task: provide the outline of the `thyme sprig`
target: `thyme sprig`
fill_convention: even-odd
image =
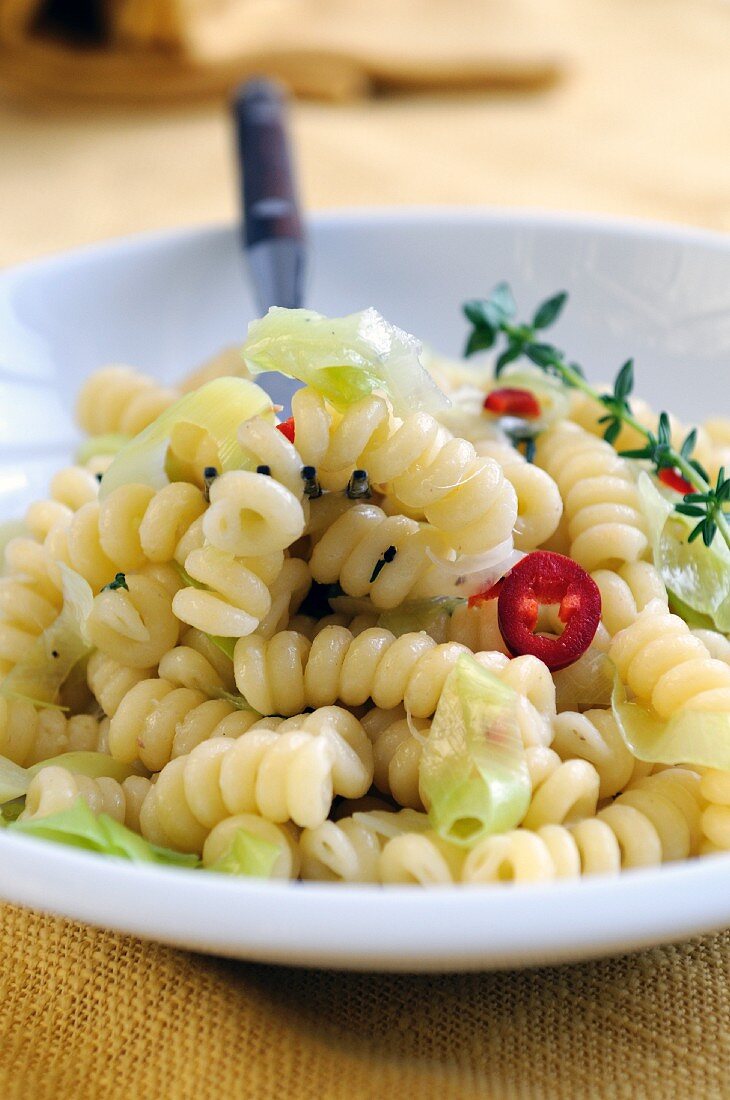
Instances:
[[[620,452],[624,457],[647,461],[657,473],[666,467],[677,471],[693,487],[674,508],[677,512],[699,520],[689,536],[690,541],[700,537],[709,548],[718,532],[730,548],[730,526],[728,522],[728,507],[730,503],[730,480],[721,468],[714,486],[703,466],[693,455],[697,437],[696,429],[691,430],[678,450],[672,445],[670,422],[666,412],[660,413],[655,431],[650,430],[635,417],[629,400],[634,388],[634,363],[630,359],[619,369],[611,393],[601,393],[588,382],[580,364],[569,361],[559,348],[543,339],[542,332],[557,321],[567,301],[567,292],[555,294],[539,305],[529,323],[515,323],[517,308],[510,286],[504,282],[497,285],[487,299],[477,299],[466,302],[462,310],[472,326],[465,349],[465,356],[493,348],[500,349],[496,359],[495,376],[499,377],[508,365],[523,357],[570,388],[580,390],[606,409],[598,421],[603,427],[603,437],[613,445],[624,425],[631,427],[646,441],[644,446]]]

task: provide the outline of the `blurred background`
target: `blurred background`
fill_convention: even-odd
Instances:
[[[0,0],[0,266],[114,235],[235,218],[237,200],[226,96],[239,80],[262,73],[278,76],[295,96],[292,122],[304,202],[309,208],[406,203],[497,204],[639,216],[730,230],[730,2],[722,0],[361,0]]]

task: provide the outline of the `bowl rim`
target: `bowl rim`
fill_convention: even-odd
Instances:
[[[621,236],[637,239],[659,239],[667,242],[730,251],[730,232],[634,216],[563,210],[543,210],[537,207],[439,204],[411,204],[407,205],[362,206],[358,205],[319,209],[308,212],[306,225],[319,230],[335,229],[345,224],[356,226],[377,223],[417,226],[437,222],[455,225],[496,225],[520,223],[533,228],[557,229],[578,234],[590,231],[601,236]],[[166,246],[202,237],[227,236],[239,233],[239,226],[229,218],[212,221],[194,222],[186,226],[147,229],[130,234],[121,234],[32,258],[0,269],[0,291],[8,277],[31,276],[41,268],[61,267],[65,264],[100,259],[105,252],[134,251]]]

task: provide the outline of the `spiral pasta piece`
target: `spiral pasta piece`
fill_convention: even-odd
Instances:
[[[127,693],[139,683],[154,676],[154,668],[143,669],[133,668],[95,649],[90,656],[87,667],[87,684],[102,711],[109,717],[113,716]]]
[[[162,677],[154,677],[135,684],[122,699],[111,719],[108,738],[109,753],[116,759],[129,763],[139,760],[151,771],[158,771],[173,759],[189,752],[202,741],[212,738],[236,738],[255,725],[260,716],[251,711],[238,709],[225,699],[210,699],[200,691],[178,685]]]
[[[724,634],[714,630],[697,628],[692,628],[691,631],[694,637],[701,641],[706,648],[711,657],[730,665],[730,638]]]
[[[26,820],[43,818],[72,808],[81,797],[95,814],[104,813],[135,831],[139,831],[139,815],[142,803],[150,787],[150,781],[140,776],[132,776],[120,783],[110,777],[91,778],[71,772],[62,766],[50,765],[37,773],[30,782],[21,819]]]
[[[83,466],[71,466],[60,470],[54,476],[50,484],[49,497],[45,500],[34,502],[26,510],[24,523],[33,538],[41,543],[57,524],[64,525],[70,522],[75,512],[83,505],[94,501],[98,497],[99,482],[92,472]]]
[[[281,569],[269,587],[270,608],[268,612],[261,620],[254,633],[268,639],[278,632],[288,627],[290,617],[296,613],[309,591],[312,581],[310,570],[307,563],[298,558],[285,558]]]
[[[623,683],[627,684],[641,703],[653,707],[659,716],[666,719],[683,710],[730,710],[730,666],[711,657],[703,643],[693,635],[683,619],[671,614],[661,604],[651,603],[639,614],[634,623],[617,634],[612,643],[609,654]]]
[[[730,770],[702,769],[700,785],[700,793],[706,804],[701,821],[703,840],[701,847],[703,854],[730,850]]]
[[[362,717],[362,724],[373,746],[374,766],[374,785],[379,791],[392,797],[400,806],[420,811],[424,810],[419,784],[419,769],[424,743],[430,729],[430,722],[425,719],[408,719],[402,706],[387,710],[374,707]]]
[[[563,510],[563,502],[557,485],[548,473],[533,463],[529,463],[517,449],[508,444],[490,440],[484,440],[476,445],[475,450],[480,457],[488,457],[498,462],[505,476],[515,491],[517,502],[517,516],[514,529],[514,545],[519,550],[528,552],[540,546],[553,536],[558,528]]]
[[[88,637],[101,653],[130,668],[145,669],[155,666],[178,641],[179,623],[173,612],[171,592],[157,580],[144,574],[131,574],[126,577],[125,587],[104,590],[95,597],[87,622]]]
[[[500,653],[490,652],[474,653],[475,660],[497,677],[515,692],[518,723],[523,743],[526,748],[550,745],[553,738],[553,725],[556,714],[556,697],[553,679],[547,666],[535,656],[529,654],[510,659]]]
[[[379,628],[367,629],[356,637],[347,628],[334,626],[321,631],[312,641],[294,631],[283,631],[266,640],[254,634],[237,641],[234,653],[234,671],[238,689],[251,706],[263,714],[295,714],[307,707],[329,706],[338,700],[348,706],[359,706],[371,698],[375,705],[387,710],[402,702],[413,717],[427,717],[434,713],[446,678],[465,648],[455,643],[437,645],[426,633],[408,633],[397,638],[389,631]]]
[[[611,445],[571,423],[563,422],[543,433],[538,439],[536,460],[555,481],[562,496],[569,540],[569,555],[589,572],[643,559],[649,551],[648,534],[633,473],[627,460],[620,457]]]
[[[0,754],[22,766],[28,766],[66,752],[81,750],[95,751],[99,750],[100,732],[99,720],[90,715],[80,715],[68,717],[58,708],[36,708],[30,700],[6,698],[0,694]]]
[[[138,570],[147,562],[162,563],[177,561],[180,565],[189,551],[203,544],[202,517],[206,510],[206,502],[200,489],[195,485],[182,481],[175,481],[157,491],[146,485],[129,483],[116,488],[102,501],[99,512],[99,543],[104,553],[123,571]]]
[[[467,554],[482,552],[511,538],[517,514],[516,494],[497,462],[487,457],[478,457],[471,443],[454,437],[427,413],[417,412],[402,421],[393,418],[387,400],[373,394],[350,407],[336,424],[321,398],[307,389],[295,393],[292,405],[297,431],[296,446],[305,461],[317,467],[325,482],[327,474],[336,475],[328,487],[343,488],[353,468],[365,468],[374,484],[387,486],[389,493],[409,510],[416,510],[436,529],[443,532],[452,548]]]
[[[302,827],[315,828],[326,820],[335,794],[358,798],[368,790],[372,779],[372,750],[357,718],[340,708],[325,708],[280,724],[276,730],[258,725],[234,740],[217,737],[200,744],[189,753],[169,762],[146,797],[141,814],[142,833],[153,841],[163,841],[183,851],[200,851],[211,829],[228,816],[252,812],[278,824],[290,820]]]
[[[407,810],[398,812],[372,810],[367,812],[358,812],[336,821],[326,821],[316,827],[303,830],[300,839],[301,867],[302,878],[308,880],[380,883],[380,856],[384,846],[391,839],[418,828],[427,829],[428,817]]]
[[[76,511],[68,523],[54,525],[43,543],[47,558],[49,575],[60,590],[61,576],[56,563],[62,563],[81,575],[94,591],[98,591],[121,570],[121,564],[108,556],[101,543],[99,526],[100,506],[96,500],[85,504]]]
[[[302,473],[303,460],[295,446],[272,424],[260,417],[253,417],[242,424],[238,430],[238,439],[241,446],[257,464],[268,467],[271,477],[288,490],[302,505],[307,516],[307,502],[303,500],[304,484]]]
[[[569,827],[553,823],[541,825],[534,831],[523,828],[481,840],[469,853],[463,867],[462,881],[467,883],[534,882],[596,874],[615,874],[626,868],[652,866],[694,854],[698,847],[700,811],[699,776],[684,769],[671,768],[658,774],[641,779],[596,815]]]
[[[529,807],[522,823],[523,827],[534,831],[544,825],[571,824],[594,816],[597,808],[600,783],[599,775],[595,767],[587,761],[579,758],[562,761],[555,751],[542,745],[526,749],[528,768],[532,785],[532,795]]]
[[[460,881],[466,856],[465,849],[442,840],[436,833],[427,831],[422,833],[407,833],[393,838],[386,843],[381,854],[379,864],[379,876],[381,883],[430,886],[448,885]]]
[[[210,697],[218,697],[224,692],[235,692],[235,683],[231,659],[203,633],[190,627],[182,636],[181,643],[166,653],[160,661],[158,671],[160,677],[166,679],[175,685],[199,691]]]
[[[183,566],[190,577],[206,587],[184,587],[174,596],[172,607],[174,614],[182,621],[206,633],[218,636],[239,638],[254,631],[270,612],[272,604],[270,588],[283,568],[284,558],[281,552],[254,558],[238,558],[207,544],[188,553]]]
[[[109,366],[94,372],[84,383],[77,399],[76,418],[81,429],[91,436],[115,433],[134,436],[147,427],[180,396],[176,391],[162,387],[150,377],[125,366]]]
[[[698,854],[702,839],[702,811],[705,804],[700,775],[692,769],[679,767],[667,767],[653,774],[633,779],[630,785],[614,802],[614,806],[630,806],[642,813],[653,825],[660,839],[662,862],[681,860]]]
[[[445,640],[458,642],[466,646],[474,652],[480,651],[499,652],[509,657],[510,655],[499,628],[498,619],[498,601],[495,599],[485,600],[470,607],[467,602],[458,606],[452,613],[447,626]]]
[[[210,505],[203,518],[203,532],[211,544],[218,549],[243,558],[258,557],[287,549],[303,534],[306,520],[300,500],[283,484],[270,474],[240,470],[226,472],[215,478],[210,487]]]
[[[23,660],[41,633],[52,624],[61,610],[62,596],[60,587],[51,578],[51,562],[44,547],[30,539],[16,537],[6,546],[6,575],[0,577],[0,678],[4,677],[17,663]]]
[[[216,862],[224,857],[229,850],[237,834],[242,831],[252,837],[275,847],[278,851],[268,875],[268,879],[281,880],[296,879],[299,874],[301,863],[297,834],[298,830],[289,823],[276,824],[254,814],[244,813],[226,818],[213,827],[206,839],[202,851],[202,861],[204,868],[215,869]]]
[[[552,748],[564,760],[579,758],[588,761],[597,771],[600,779],[599,798],[612,797],[625,788],[632,779],[648,773],[651,767],[637,760],[626,746],[610,709],[590,709],[583,713],[565,712],[558,714],[554,722],[554,737]]]
[[[438,532],[403,515],[386,516],[382,509],[373,504],[358,504],[349,508],[333,522],[315,544],[309,563],[313,579],[320,583],[331,584],[338,583],[347,594],[357,597],[369,596],[376,608],[386,609],[396,607],[410,596],[427,593],[419,590],[419,583],[436,569],[430,552],[444,552],[443,542]]]
[[[598,587],[601,595],[601,617],[603,626],[611,637],[634,622],[640,612],[652,601],[657,600],[668,608],[668,597],[666,588],[657,569],[647,561],[626,562],[615,570],[600,569],[593,572],[592,576]]]

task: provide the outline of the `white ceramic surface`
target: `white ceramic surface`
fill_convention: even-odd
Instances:
[[[730,925],[730,861],[723,857],[605,879],[522,888],[490,887],[433,890],[315,885],[274,885],[166,869],[139,868],[25,838],[0,834],[0,897],[186,947],[244,958],[303,964],[382,969],[478,969],[572,960],[632,949]],[[570,289],[571,301],[553,336],[598,379],[612,377],[625,358],[635,355],[641,393],[687,417],[725,410],[730,346],[730,239],[690,230],[514,212],[440,210],[325,214],[313,219],[308,305],[338,315],[370,305],[446,353],[458,353],[466,330],[459,308],[463,299],[484,294],[501,278],[509,279],[525,312],[557,288]],[[44,492],[50,475],[69,455],[75,436],[70,414],[74,395],[84,375],[105,362],[128,362],[170,380],[222,347],[240,340],[253,313],[234,230],[219,228],[123,240],[0,274],[0,518],[21,514],[24,502]]]

